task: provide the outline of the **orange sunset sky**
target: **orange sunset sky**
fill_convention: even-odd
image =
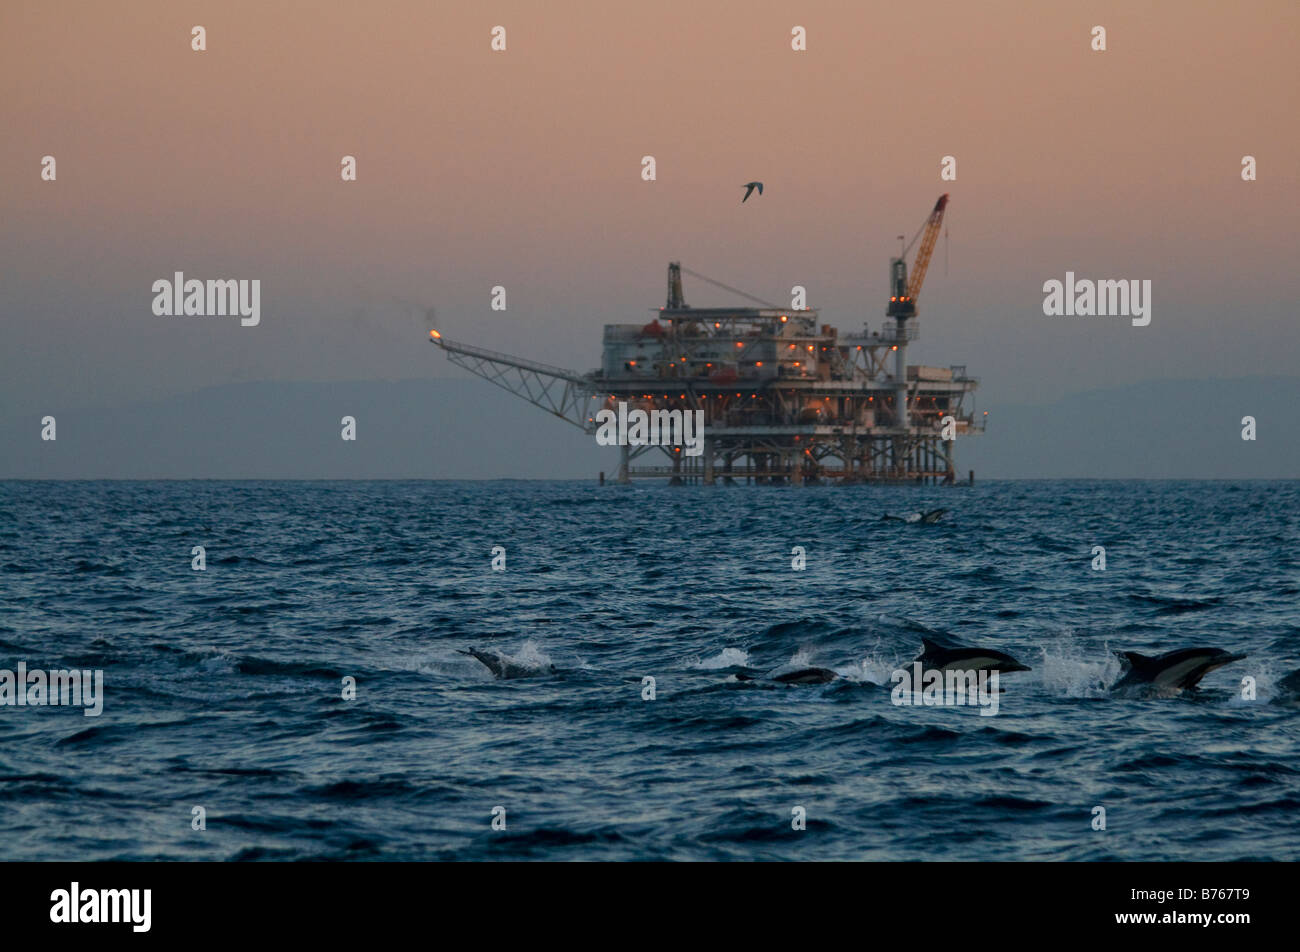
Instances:
[[[1296,221],[1299,5],[1290,2],[896,3],[753,2],[359,3],[43,3],[9,0],[0,8],[0,248],[0,403],[16,413],[55,404],[111,406],[237,380],[382,380],[464,375],[424,342],[428,323],[410,303],[433,307],[447,336],[583,371],[597,366],[602,323],[643,320],[662,301],[668,260],[782,302],[796,283],[842,332],[883,321],[889,255],[918,228],[940,192],[951,192],[948,243],[941,242],[922,298],[917,363],[965,363],[982,381],[982,407],[1152,379],[1294,374],[1300,355]],[[261,279],[262,325],[156,318],[150,309],[152,281],[181,269],[188,277]],[[1044,317],[1042,283],[1072,270],[1082,277],[1151,279],[1152,324],[1134,329],[1125,319]],[[723,304],[722,293],[686,278],[688,302]],[[760,178],[766,193],[741,205],[741,183]],[[358,182],[340,181],[342,155],[357,156]],[[491,286],[508,288],[508,311],[489,310]],[[942,156],[957,157],[957,181],[939,181]],[[1241,157],[1257,157],[1258,182],[1241,181]],[[1107,52],[1090,50],[1090,28],[1107,27]],[[507,51],[490,51],[490,29],[507,27]],[[43,155],[57,157],[57,182],[40,180]],[[656,157],[658,181],[641,181],[640,158]],[[207,51],[190,50],[192,25],[207,28]],[[807,52],[790,50],[792,26],[807,28]]]

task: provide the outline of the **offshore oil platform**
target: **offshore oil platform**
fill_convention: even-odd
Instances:
[[[684,455],[680,445],[623,445],[616,479],[666,478],[676,483],[808,484],[822,481],[954,484],[957,474],[953,451],[957,437],[984,431],[965,400],[979,385],[963,366],[935,367],[906,364],[907,347],[918,338],[916,304],[940,230],[948,197],[944,194],[914,238],[890,264],[890,299],[882,327],[842,337],[834,326],[819,323],[817,308],[790,309],[757,301],[762,307],[692,308],[684,301],[682,271],[746,297],[750,296],[670,262],[666,303],[648,324],[605,324],[602,368],[584,374],[452,341],[431,329],[430,340],[445,351],[449,360],[594,435],[598,410],[619,405],[646,411],[703,411],[703,453]],[[645,454],[662,454],[657,464],[633,465]],[[905,256],[920,239],[910,275]]]

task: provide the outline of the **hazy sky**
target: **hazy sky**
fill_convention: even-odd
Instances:
[[[424,341],[428,323],[406,300],[435,307],[446,336],[584,371],[598,365],[602,323],[641,320],[662,301],[668,259],[778,301],[802,283],[827,321],[847,331],[883,321],[889,255],[918,227],[940,193],[950,191],[950,247],[940,243],[922,299],[916,363],[965,363],[983,382],[979,406],[1054,400],[1064,393],[1164,379],[1294,374],[1300,361],[1296,222],[1300,8],[1295,2],[885,3],[754,2],[554,3],[47,3],[7,0],[0,6],[0,407],[10,414],[81,405],[110,407],[238,380],[367,380],[464,375]],[[1120,318],[1046,318],[1041,284],[1070,270],[1082,277],[1151,279],[1154,317],[1145,329]],[[180,269],[189,277],[261,279],[261,326],[246,329],[235,319],[154,316],[151,283]],[[687,277],[687,301],[722,304],[722,296]],[[740,184],[763,179],[766,193],[742,205]],[[357,156],[358,182],[340,181],[342,155]],[[491,286],[507,287],[508,311],[489,310]],[[957,157],[957,182],[939,181],[942,156]],[[1257,157],[1259,181],[1241,181],[1241,157]],[[490,29],[507,27],[507,52],[490,51]],[[641,181],[640,158],[656,156],[658,181]],[[792,26],[807,28],[808,51],[790,50]],[[1090,29],[1107,28],[1107,52],[1090,50]],[[193,25],[207,28],[207,51],[190,50]],[[57,182],[39,178],[45,154],[57,158]]]

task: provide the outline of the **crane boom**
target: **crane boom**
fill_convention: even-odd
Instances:
[[[910,280],[905,258],[901,256],[891,261],[891,301],[887,314],[903,320],[916,314],[915,302],[921,290],[941,227],[949,195],[945,192],[937,201],[920,234],[921,242],[913,263]]]
[[[914,302],[919,295],[941,227],[949,195],[945,193],[938,200],[926,224],[924,235],[912,268],[908,289],[908,297]]]

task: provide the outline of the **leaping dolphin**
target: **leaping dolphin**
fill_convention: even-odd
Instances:
[[[920,662],[924,670],[997,671],[1003,673],[1033,670],[1005,653],[990,649],[952,644],[946,645],[927,638],[922,638],[923,650],[913,663]]]
[[[459,653],[475,658],[490,670],[497,679],[513,679],[555,673],[556,669],[553,664],[534,666],[522,664],[507,657],[498,652],[487,652],[472,648],[467,650],[457,649]]]
[[[749,681],[763,679],[786,684],[822,684],[834,680],[839,677],[837,673],[831,669],[816,667],[804,667],[765,676],[755,674],[748,672],[738,672],[734,675],[738,681]]]
[[[1206,674],[1220,667],[1245,658],[1246,654],[1235,654],[1216,648],[1196,647],[1175,650],[1153,657],[1136,652],[1117,652],[1126,667],[1124,676],[1111,688],[1112,692],[1172,696],[1195,688]]]

